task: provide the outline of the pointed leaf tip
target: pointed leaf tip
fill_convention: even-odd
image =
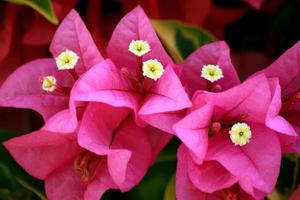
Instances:
[[[42,15],[50,22],[53,24],[57,25],[58,24],[58,20],[54,12],[52,4],[50,0],[4,0],[6,1],[17,4],[25,5],[31,7]]]

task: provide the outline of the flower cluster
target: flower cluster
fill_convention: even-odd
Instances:
[[[225,42],[217,42],[203,46],[190,55],[183,64],[175,64],[165,51],[143,10],[138,6],[123,18],[116,27],[106,49],[107,58],[103,58],[96,47],[91,36],[77,13],[73,9],[58,27],[49,49],[54,57],[35,60],[20,67],[6,80],[0,89],[0,105],[6,107],[29,108],[39,112],[45,121],[45,125],[38,131],[6,141],[4,145],[13,157],[28,173],[37,178],[45,180],[46,195],[51,200],[72,199],[98,200],[107,189],[118,189],[124,192],[129,190],[140,182],[159,153],[174,135],[183,142],[178,150],[178,158],[176,178],[176,195],[178,200],[231,199],[261,199],[273,191],[279,173],[281,157],[284,153],[299,152],[300,148],[298,135],[300,131],[299,117],[300,107],[300,65],[298,61],[300,54],[300,43],[295,45],[270,66],[241,82],[230,60],[229,49]]]

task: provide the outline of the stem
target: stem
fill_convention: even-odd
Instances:
[[[206,79],[207,85],[207,90],[211,92],[212,92],[213,84],[213,83],[207,80]]]
[[[142,83],[144,77],[143,76],[143,72],[142,65],[143,67],[142,62],[142,56],[138,57],[137,55],[136,59],[137,57],[137,64],[136,71],[137,79]]]
[[[61,95],[66,96],[64,95],[69,96],[70,96],[71,89],[66,87],[61,86],[57,84],[56,85],[55,92]]]
[[[47,200],[47,198],[43,195],[45,194],[43,194],[35,188],[30,185],[27,183],[22,179],[17,177],[16,179],[19,184],[28,190],[32,192],[38,197],[42,200]]]
[[[75,81],[79,78],[79,77],[76,72],[75,69],[71,69],[67,71],[69,71],[69,72],[72,76]]]
[[[153,80],[149,79],[151,78],[145,77],[142,84],[142,93],[147,93],[151,88],[153,84]]]

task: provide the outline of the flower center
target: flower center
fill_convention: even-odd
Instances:
[[[214,82],[224,77],[221,68],[217,65],[207,64],[209,65],[203,65],[201,72],[201,77],[211,82]]]
[[[71,95],[70,94],[71,89],[66,87],[64,87],[58,84],[56,78],[53,76],[45,76],[40,78],[41,86],[42,90],[53,93],[54,92],[60,95],[67,96]]]
[[[57,67],[59,70],[74,69],[79,59],[78,55],[74,52],[70,50],[66,49],[66,50],[62,52],[55,58]]]
[[[140,57],[141,56],[145,55],[147,53],[151,50],[150,47],[150,46],[147,41],[139,40],[132,40],[129,45],[129,46],[128,50],[135,55]]]
[[[162,64],[156,59],[150,59],[150,60],[143,62],[143,76],[147,77],[156,81],[158,79],[162,76],[164,72],[164,68]]]
[[[104,158],[103,156],[99,156],[93,153],[86,150],[84,150],[84,151],[80,153],[78,157],[75,159],[74,163],[74,167],[76,171],[80,176],[82,180],[82,181],[86,182],[86,183],[91,181],[92,180],[95,173],[95,171],[98,165],[103,159]]]
[[[44,76],[46,77],[42,77],[41,82],[41,86],[43,90],[47,92],[51,92],[55,91],[56,87],[56,78],[53,76]]]
[[[229,132],[231,141],[236,145],[243,146],[250,142],[251,136],[252,138],[252,133],[248,124],[244,123],[237,122],[239,123],[236,123],[232,126],[230,131]]]

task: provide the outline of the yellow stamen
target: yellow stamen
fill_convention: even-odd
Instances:
[[[66,49],[66,50],[62,52],[55,58],[57,66],[59,70],[71,69],[75,69],[74,68],[77,63],[79,59],[78,55],[74,52],[70,50]]]
[[[201,77],[202,77],[207,80],[211,82],[214,82],[224,77],[221,69],[218,65],[214,65],[208,64],[210,65],[204,65],[201,71]]]
[[[145,55],[147,53],[151,50],[150,47],[150,46],[147,41],[139,40],[132,40],[130,44],[129,43],[129,47],[128,50],[135,55],[140,57],[141,56]]]
[[[236,145],[243,146],[250,142],[251,136],[252,138],[252,133],[248,124],[244,123],[239,123],[239,122],[234,124],[229,132],[231,141]]]
[[[56,78],[52,76],[46,76],[42,78],[42,89],[45,91],[49,92],[53,92],[56,88]]]
[[[162,76],[164,72],[164,68],[162,64],[156,59],[150,59],[150,60],[143,62],[143,76],[145,76],[156,81],[158,79]]]

